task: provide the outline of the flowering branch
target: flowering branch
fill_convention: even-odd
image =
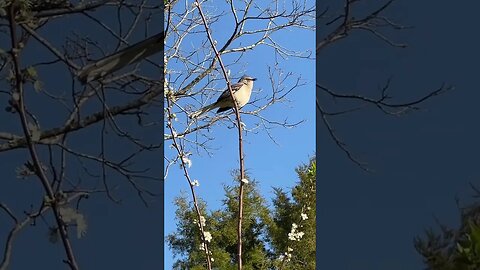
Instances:
[[[239,160],[240,174],[239,193],[238,197],[239,203],[238,217],[237,232],[237,251],[238,249],[237,260],[238,270],[242,270],[242,229],[243,207],[243,197],[245,180],[244,161],[243,149],[242,130],[242,125],[241,121],[239,108],[232,89],[230,81],[228,77],[227,71],[225,67],[218,51],[216,48],[214,40],[213,40],[206,20],[198,0],[195,1],[196,5],[198,9],[204,25],[207,36],[212,48],[213,49],[221,67],[224,77],[227,83],[227,86],[231,96],[232,100],[234,100],[234,109],[236,117],[236,121],[238,130]]]
[[[198,186],[198,180],[192,180],[189,175],[187,167],[191,167],[191,162],[182,147],[177,141],[177,135],[174,129],[172,121],[175,117],[171,109],[172,105],[172,99],[174,99],[170,91],[166,91],[167,108],[166,109],[168,114],[167,125],[169,129],[172,136],[172,144],[180,158],[181,166],[183,170],[184,175],[189,184],[194,206],[198,219],[198,225],[200,229],[200,232],[203,248],[205,252],[206,260],[208,269],[211,270],[211,261],[210,254],[207,243],[211,241],[211,234],[205,231],[204,228],[205,223],[203,222],[204,218],[201,214],[200,209],[198,205],[197,198],[194,187]]]

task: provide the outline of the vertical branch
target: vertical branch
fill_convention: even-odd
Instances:
[[[15,87],[12,93],[12,103],[14,108],[18,111],[28,150],[32,159],[35,173],[40,180],[43,186],[49,201],[52,206],[52,210],[57,224],[67,258],[66,263],[74,270],[78,270],[78,266],[76,261],[70,241],[68,238],[68,232],[65,224],[60,215],[56,198],[52,187],[43,169],[32,139],[32,135],[29,129],[24,100],[24,94],[22,74],[20,67],[20,59],[19,54],[21,47],[17,39],[16,31],[17,29],[17,24],[15,20],[16,10],[15,1],[9,8],[9,23],[11,43],[11,53],[13,65],[13,71],[15,78]]]
[[[195,191],[194,190],[194,185],[187,170],[187,166],[185,157],[185,153],[177,141],[176,131],[174,130],[172,122],[173,114],[172,109],[171,111],[172,106],[170,98],[175,98],[169,93],[166,98],[167,102],[167,108],[168,116],[167,125],[172,135],[172,142],[173,146],[177,152],[180,160],[182,169],[183,169],[184,175],[187,180],[189,184],[191,193],[193,200],[195,210],[197,214],[201,237],[203,247],[205,252],[208,270],[211,270],[211,260],[204,229],[201,217],[202,217],[198,203]]]
[[[242,270],[242,230],[243,208],[243,203],[244,181],[245,177],[244,170],[244,164],[242,132],[242,125],[238,105],[236,101],[232,90],[230,81],[228,77],[226,69],[223,63],[219,53],[211,36],[210,31],[199,1],[197,0],[195,3],[198,9],[204,25],[207,35],[207,36],[212,48],[213,49],[221,67],[223,75],[224,75],[232,100],[234,100],[234,109],[236,116],[236,120],[238,129],[239,145],[239,157],[240,165],[239,163],[240,170],[239,203],[238,217],[237,234],[237,245],[238,252],[237,256],[238,264],[238,270]]]
[[[13,245],[13,241],[16,234],[20,229],[21,228],[18,220],[8,207],[4,204],[0,202],[0,209],[3,209],[10,217],[14,222],[14,226],[10,231],[7,237],[7,241],[6,241],[4,250],[3,259],[0,263],[0,270],[6,270],[9,266],[12,253]]]

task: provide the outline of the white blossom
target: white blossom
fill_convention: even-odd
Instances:
[[[190,184],[193,186],[199,186],[200,185],[198,180],[193,180],[193,182],[192,180]]]
[[[210,242],[212,240],[212,236],[210,232],[206,231],[204,231],[204,235],[205,241]]]
[[[278,260],[283,261],[284,259],[287,263],[288,262],[291,260],[292,254],[287,252],[286,252],[283,254],[279,255]]]
[[[301,217],[303,221],[304,220],[308,219],[308,218],[307,214],[303,213],[301,213]]]
[[[170,116],[170,118],[173,118],[175,120],[173,121],[178,121],[177,115],[174,113],[173,112]]]
[[[298,225],[294,223],[293,222],[291,231],[292,232],[288,233],[288,239],[292,241],[300,241],[304,234],[304,232],[297,232],[296,230],[298,227]]]
[[[200,224],[203,226],[207,225],[206,224],[206,218],[204,216],[200,216]]]
[[[186,156],[182,156],[182,162],[188,166],[188,168],[190,168],[192,164],[192,161]],[[176,133],[173,135],[176,136]]]

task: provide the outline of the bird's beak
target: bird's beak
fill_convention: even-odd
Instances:
[[[251,78],[252,81],[256,81],[258,79],[256,78]]]

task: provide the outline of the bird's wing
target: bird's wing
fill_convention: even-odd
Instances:
[[[84,84],[91,81],[112,73],[126,66],[146,58],[163,50],[161,45],[164,41],[164,32],[162,32],[142,41],[128,47],[94,62],[84,67],[78,71],[78,79]]]
[[[230,92],[228,88],[225,90],[224,90],[217,100],[218,101],[222,99],[229,98],[230,96]],[[244,84],[240,83],[236,83],[231,85],[232,90],[234,93],[239,90],[242,86]]]

